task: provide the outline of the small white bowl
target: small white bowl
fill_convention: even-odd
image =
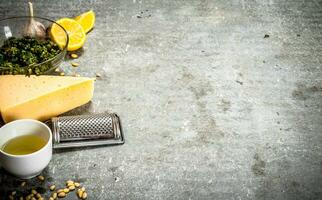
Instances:
[[[52,133],[48,126],[41,122],[36,120],[28,119],[21,119],[9,123],[0,128],[0,147],[2,147],[6,142],[15,137],[24,135],[33,134],[42,137],[46,142],[45,146],[39,150],[30,154],[22,155],[15,155],[9,154],[5,152],[0,148],[0,164],[5,170],[18,177],[24,179],[28,179],[36,176],[40,174],[44,168],[48,165],[52,157]]]

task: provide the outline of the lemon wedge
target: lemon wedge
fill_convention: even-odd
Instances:
[[[93,29],[95,22],[95,12],[94,14],[93,10],[91,10],[89,11],[84,13],[76,17],[75,18],[75,19],[83,28],[86,33],[87,33],[91,30]]]
[[[58,23],[56,24],[53,24],[50,30],[50,35],[53,41],[57,43],[63,49],[66,43],[66,36],[64,31],[57,25],[58,24],[61,25],[67,32],[69,37],[69,40],[67,48],[68,51],[74,51],[80,48],[84,45],[86,38],[86,34],[83,28],[76,20],[68,18],[62,18],[55,22]]]

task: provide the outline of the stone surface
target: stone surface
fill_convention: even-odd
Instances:
[[[40,188],[52,183],[61,186],[66,179],[79,180],[88,190],[89,199],[290,199],[322,199],[322,132],[322,83],[321,54],[322,2],[318,0],[298,1],[285,0],[281,1],[213,0],[194,1],[190,0],[159,1],[153,0],[90,0],[48,1],[34,1],[37,15],[57,19],[61,17],[72,17],[92,8],[97,16],[96,28],[89,33],[82,55],[77,61],[81,65],[77,68],[72,68],[68,59],[61,67],[68,74],[78,73],[84,76],[94,77],[96,72],[102,75],[97,81],[93,102],[67,114],[98,113],[106,111],[117,112],[122,120],[126,143],[121,146],[90,148],[55,152],[52,161],[44,173],[47,179]],[[26,1],[0,1],[1,18],[26,14]],[[18,186],[19,181],[2,171],[0,176],[1,198],[13,190],[20,190]],[[77,199],[73,193],[65,199]]]

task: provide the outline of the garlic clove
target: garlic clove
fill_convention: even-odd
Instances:
[[[31,2],[28,2],[29,6],[29,9],[30,19],[24,28],[23,33],[24,36],[30,37],[34,37],[38,39],[45,39],[46,37],[46,29],[44,25],[38,21],[36,21],[33,17],[33,6]]]

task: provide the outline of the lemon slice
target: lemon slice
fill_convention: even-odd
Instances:
[[[64,31],[57,25],[58,24],[62,26],[67,32],[69,37],[69,40],[67,48],[68,51],[74,51],[80,48],[84,45],[86,38],[86,34],[83,28],[78,22],[73,19],[67,18],[62,18],[55,22],[58,23],[52,25],[50,32],[51,38],[63,49],[66,43],[66,36]]]
[[[81,25],[86,33],[87,33],[92,29],[93,29],[95,22],[95,12],[94,14],[93,10],[91,10],[89,11],[84,13],[76,17],[75,18],[76,21],[81,24]]]

